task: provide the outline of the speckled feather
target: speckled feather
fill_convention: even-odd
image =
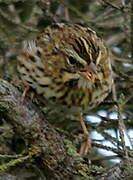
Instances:
[[[27,85],[35,89],[38,94],[43,94],[44,97],[53,103],[57,105],[68,106],[81,111],[86,112],[91,109],[95,107],[104,100],[111,90],[113,82],[112,77],[112,72],[109,53],[103,42],[96,34],[93,30],[74,24],[67,24],[59,23],[57,24],[53,24],[45,29],[34,40],[30,41],[24,43],[24,47],[18,59],[18,70],[23,81]],[[92,61],[97,69],[97,73],[94,81],[89,81],[80,76],[80,72],[85,66],[89,66]]]

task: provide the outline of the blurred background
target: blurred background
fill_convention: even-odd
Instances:
[[[59,0],[4,0],[0,2],[0,77],[3,78],[16,85],[18,77],[16,70],[17,55],[18,55],[22,47],[22,41],[32,39],[37,35],[37,33],[52,23],[56,22],[75,23],[89,27],[96,31],[98,35],[104,39],[106,44],[110,50],[110,53],[112,64],[114,80],[114,86],[111,93],[105,101],[98,107],[84,116],[93,141],[93,151],[89,157],[94,165],[108,166],[108,167],[114,163],[119,163],[128,151],[132,150],[133,146],[133,78],[133,14],[130,0],[65,0],[67,1]],[[79,130],[73,121],[69,122],[64,119],[63,123],[56,122],[54,124],[71,133],[78,133]],[[7,126],[3,119],[0,119],[0,131],[1,135],[0,140],[1,145],[7,138],[4,133]],[[0,153],[4,151],[1,147]],[[8,150],[4,147],[5,153]]]

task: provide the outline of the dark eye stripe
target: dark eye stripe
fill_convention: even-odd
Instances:
[[[77,63],[77,61],[74,57],[70,56],[68,58],[71,65],[73,65]]]

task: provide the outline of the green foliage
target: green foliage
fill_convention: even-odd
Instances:
[[[12,160],[7,163],[5,163],[1,165],[0,166],[0,173],[3,172],[7,170],[11,167],[16,165],[25,161],[25,159],[28,159],[24,157],[20,157],[22,158],[19,158]]]

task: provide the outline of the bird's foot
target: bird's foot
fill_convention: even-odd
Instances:
[[[91,137],[90,139],[89,134],[83,134],[84,138],[85,138],[83,142],[81,144],[79,153],[81,157],[85,157],[86,155],[90,153],[92,147],[91,146]]]

